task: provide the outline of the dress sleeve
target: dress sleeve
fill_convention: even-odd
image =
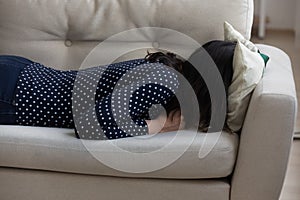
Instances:
[[[157,63],[148,63],[131,70],[120,79],[116,85],[113,92],[105,97],[97,101],[94,109],[96,113],[87,113],[86,116],[82,117],[82,120],[96,120],[90,118],[95,114],[100,126],[97,130],[93,130],[89,127],[90,133],[85,133],[84,137],[88,139],[92,136],[93,140],[98,134],[98,137],[102,136],[103,139],[113,139],[136,136],[148,134],[148,128],[145,120],[149,118],[149,110],[152,106],[156,107],[157,104],[165,104],[174,96],[179,84],[176,72],[164,65]],[[83,122],[80,119],[79,124],[88,124]],[[79,134],[80,139],[83,136]]]

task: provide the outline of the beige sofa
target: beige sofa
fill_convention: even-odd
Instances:
[[[164,149],[157,154],[144,153],[160,149],[175,133],[166,133],[149,140],[140,140],[133,137],[114,141],[83,141],[76,139],[73,130],[65,129],[14,126],[0,126],[0,200],[32,200],[45,199],[66,200],[81,199],[88,200],[103,199],[108,200],[123,199],[155,199],[190,200],[194,199],[209,200],[274,200],[279,198],[286,171],[294,128],[296,109],[296,96],[292,70],[289,58],[283,51],[271,46],[259,45],[260,50],[271,57],[263,78],[253,93],[241,134],[221,133],[199,134],[189,143],[191,133],[186,131],[173,147]],[[129,29],[145,27],[161,27],[180,32],[200,43],[215,39],[223,39],[223,21],[230,21],[246,38],[250,38],[253,15],[253,0],[247,0],[115,0],[0,0],[0,54],[10,54],[21,55],[50,66],[60,69],[78,69],[95,46],[110,37]],[[102,56],[105,64],[107,56],[116,52],[125,52],[134,44],[148,48],[154,47],[165,48],[162,37],[151,31],[150,38],[143,32],[138,32],[138,36],[122,37],[106,43]],[[145,49],[133,51],[118,59],[120,60],[145,55]],[[208,154],[199,157],[200,149]],[[130,155],[119,150],[116,146],[125,149]],[[174,157],[174,162],[165,162]]]

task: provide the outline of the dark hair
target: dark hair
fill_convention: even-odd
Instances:
[[[209,126],[212,114],[211,105],[211,100],[208,88],[203,78],[199,73],[188,60],[184,61],[178,58],[175,54],[171,53],[166,53],[158,52],[156,53],[150,53],[144,58],[150,62],[159,62],[173,68],[183,75],[193,88],[197,98],[200,111],[200,119],[198,127],[199,131],[207,131]],[[223,80],[224,85],[225,89],[226,95],[228,95],[228,88],[230,85],[232,80],[233,70],[232,66],[233,60],[234,51],[236,43],[215,40],[209,42],[205,44],[200,48],[194,52],[190,58],[195,55],[201,51],[205,50],[213,60],[217,67]],[[180,109],[179,103],[175,95],[165,106],[167,113],[175,109]],[[210,67],[208,64],[208,66],[204,63],[199,67]],[[195,112],[191,105],[191,110],[186,112]],[[179,89],[179,92],[186,92]],[[227,128],[226,123],[223,128]],[[185,116],[185,112],[181,114]]]

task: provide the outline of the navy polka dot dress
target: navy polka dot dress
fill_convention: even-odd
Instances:
[[[173,97],[179,85],[177,76],[173,69],[159,63],[150,63],[143,59],[137,59],[113,64],[105,66],[100,66],[78,71],[62,71],[53,69],[42,65],[38,63],[33,63],[25,67],[20,73],[16,91],[17,124],[32,126],[75,128],[76,136],[82,139],[114,139],[148,134],[148,128],[145,120],[158,115],[161,107],[159,104],[163,106]],[[148,113],[150,109],[153,113]]]

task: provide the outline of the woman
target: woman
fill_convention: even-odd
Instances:
[[[96,67],[80,71],[63,71],[55,70],[21,57],[13,56],[0,56],[0,124],[71,128],[75,128],[77,138],[88,139],[113,139],[178,130],[184,128],[184,113],[180,113],[180,106],[175,94],[183,92],[175,70],[182,74],[189,81],[197,96],[201,116],[199,124],[199,130],[206,131],[209,125],[211,114],[211,102],[208,89],[202,77],[189,62],[178,59],[173,53],[149,53],[145,58],[112,64],[105,67]],[[223,79],[226,93],[231,82],[232,76],[232,62],[235,43],[219,41],[212,41],[203,45],[216,64]],[[158,108],[160,103],[166,109],[166,115],[159,109],[155,109],[150,119],[149,108]],[[89,83],[97,81],[95,94],[93,90],[94,85]],[[85,103],[90,99],[94,100],[92,104]],[[123,79],[126,73],[127,78]],[[92,92],[90,96],[88,91]]]

